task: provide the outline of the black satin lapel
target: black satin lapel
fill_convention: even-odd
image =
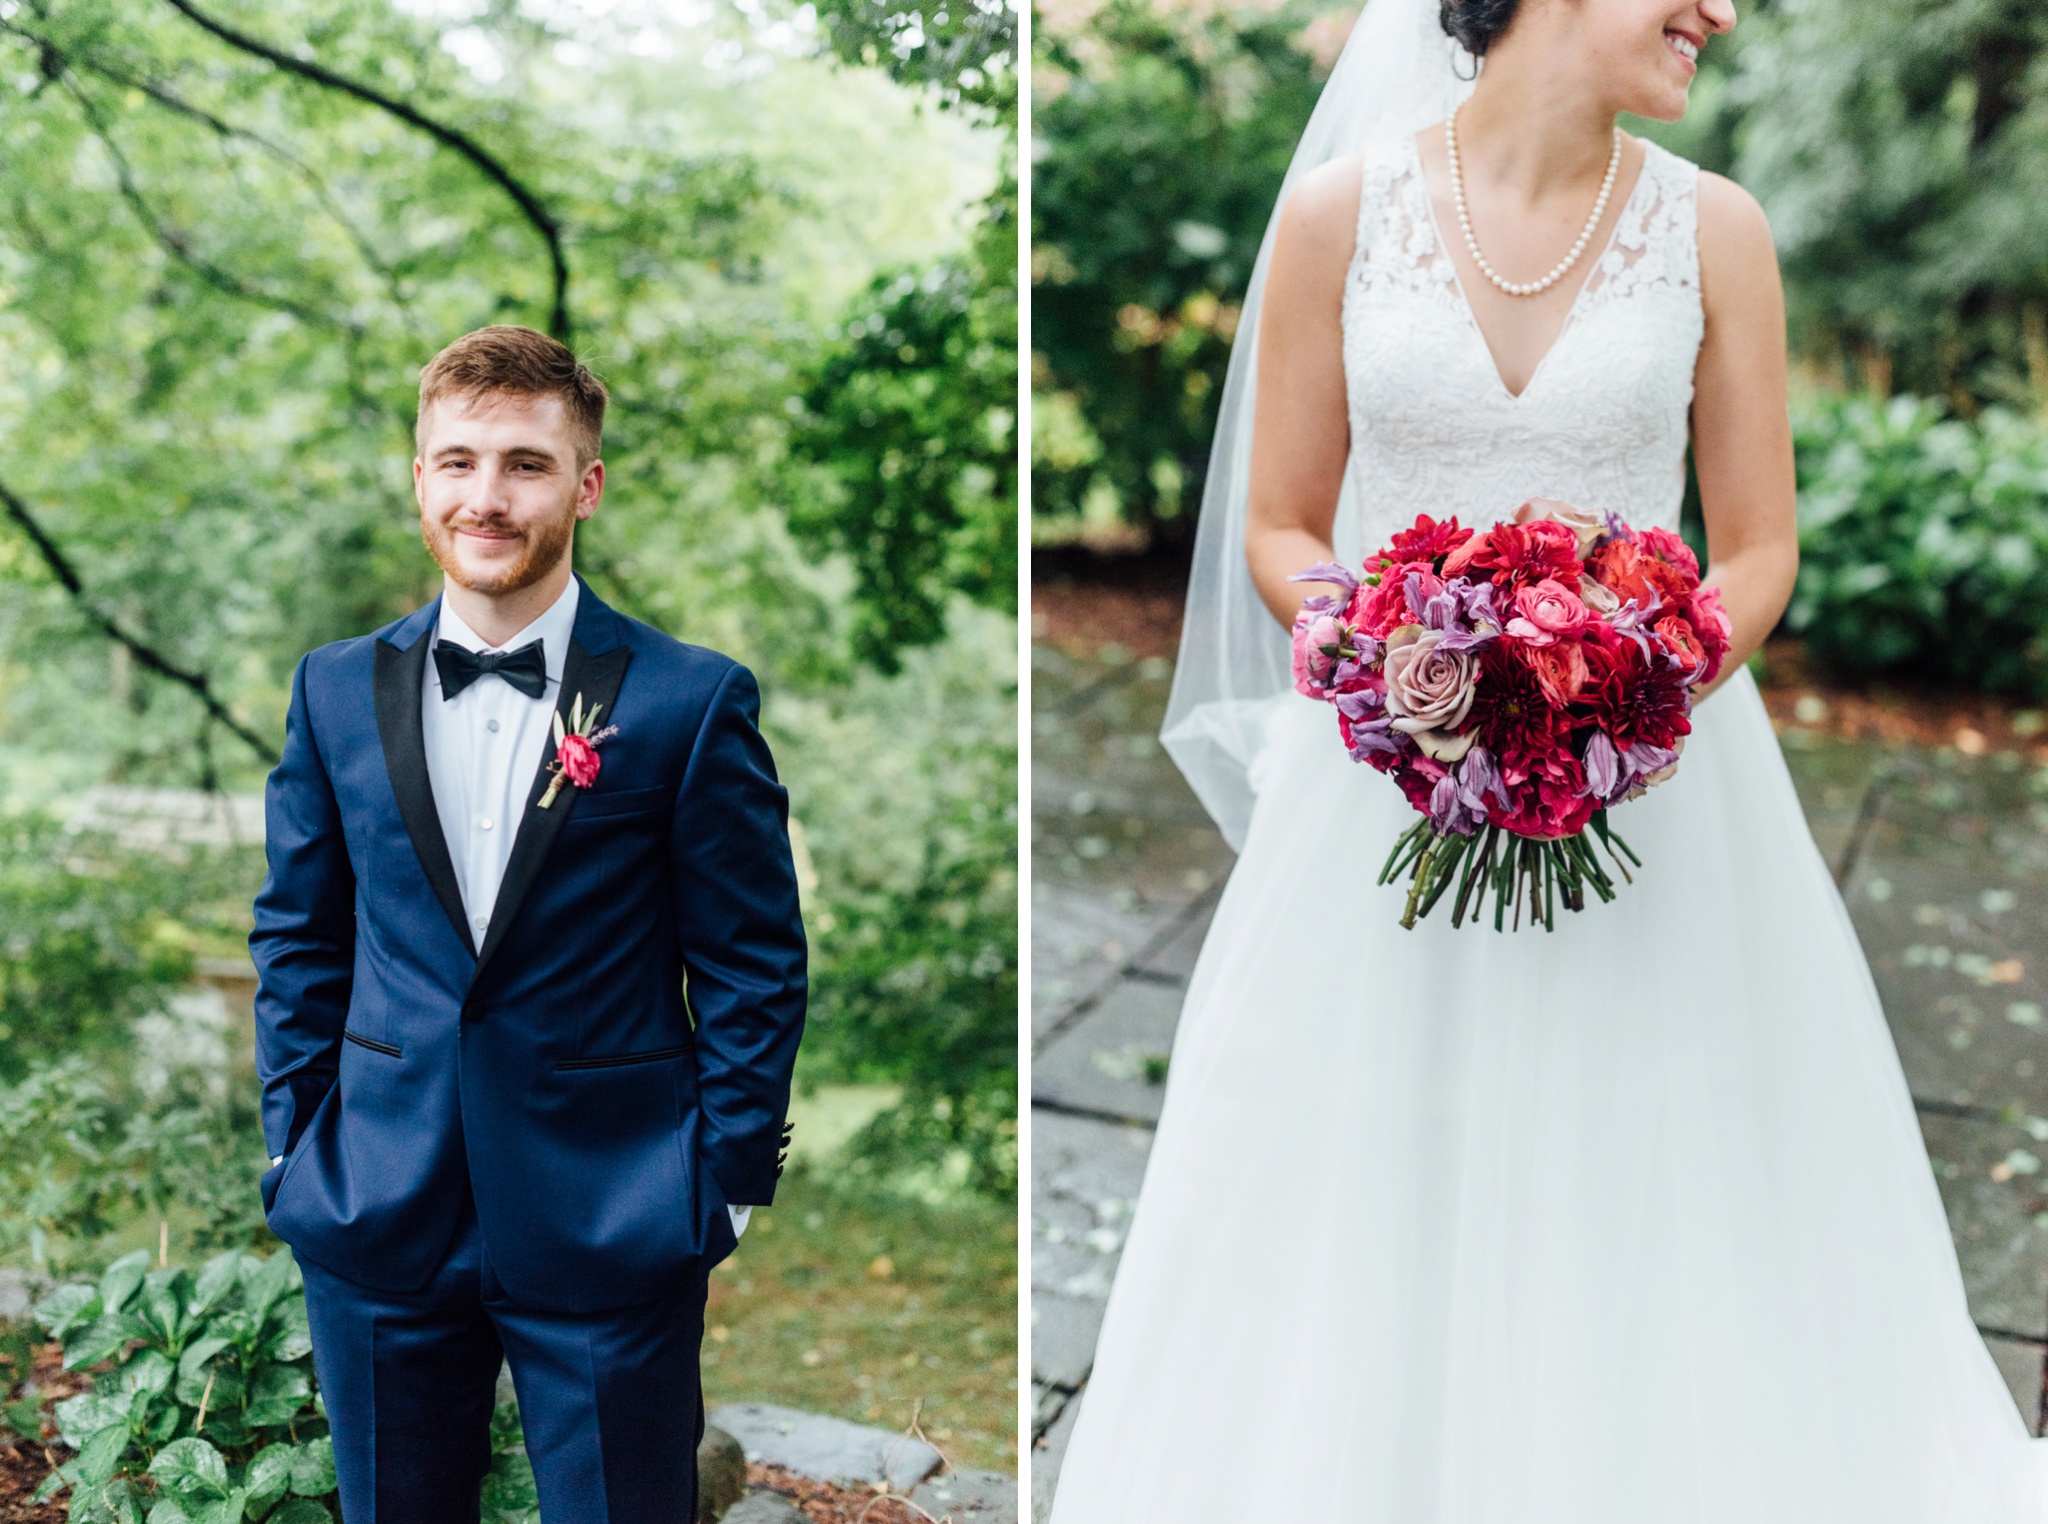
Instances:
[[[538,809],[556,749],[551,727],[540,766],[530,790],[480,953],[476,973],[478,979],[514,925],[517,916],[581,790],[565,784],[547,810]],[[632,651],[623,644],[594,657],[572,637],[556,705],[566,727],[572,701],[580,694],[585,712],[594,705],[603,706],[596,727],[599,731],[612,721],[613,706]]]
[[[476,950],[431,788],[424,745],[422,709],[424,666],[432,641],[430,632],[417,638],[409,649],[401,651],[381,639],[375,642],[373,675],[376,718],[389,777],[405,826],[427,879],[467,950]]]

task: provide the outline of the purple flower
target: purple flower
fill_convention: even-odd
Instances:
[[[1635,533],[1620,513],[1613,510],[1605,510],[1604,515],[1606,539],[1633,542],[1636,538]]]
[[[1341,564],[1333,562],[1317,564],[1288,578],[1289,582],[1317,582],[1334,584],[1344,587],[1347,600],[1359,585],[1358,577]]]
[[[1603,731],[1595,729],[1587,743],[1583,760],[1588,783],[1583,793],[1604,801],[1614,797],[1621,780],[1621,758],[1610,737]]]
[[[1390,722],[1384,718],[1364,723],[1353,722],[1350,728],[1350,753],[1353,760],[1362,762],[1369,756],[1376,753],[1399,754],[1403,749],[1403,738],[1392,731]]]

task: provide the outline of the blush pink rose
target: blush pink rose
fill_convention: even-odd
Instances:
[[[1591,617],[1586,606],[1577,593],[1557,580],[1548,578],[1517,591],[1514,602],[1515,615],[1506,622],[1505,632],[1531,646],[1545,646],[1580,635]]]
[[[563,738],[558,747],[558,757],[567,780],[576,787],[586,789],[592,786],[598,777],[600,762],[598,750],[584,737],[570,733]]]
[[[1442,632],[1408,624],[1390,635],[1383,670],[1387,683],[1386,706],[1394,728],[1414,736],[1426,731],[1456,729],[1470,712],[1476,681],[1476,663],[1469,652],[1445,652],[1437,649],[1444,636]]]
[[[1589,575],[1582,574],[1579,581],[1579,594],[1582,601],[1592,614],[1604,618],[1617,612],[1621,606],[1621,600],[1613,591]]]
[[[1600,514],[1556,500],[1535,497],[1517,508],[1512,521],[1520,525],[1546,519],[1561,524],[1572,531],[1576,539],[1576,555],[1583,560],[1591,551],[1594,542],[1606,529],[1604,518]]]

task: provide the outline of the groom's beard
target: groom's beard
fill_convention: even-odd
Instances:
[[[491,570],[481,573],[464,566],[457,552],[455,541],[457,526],[441,524],[422,516],[422,536],[427,549],[447,576],[458,585],[483,596],[501,596],[517,592],[543,579],[558,565],[571,548],[576,520],[573,502],[566,506],[560,517],[523,530],[506,523],[489,520],[475,526],[511,532],[519,537],[519,553],[513,560],[495,562]]]

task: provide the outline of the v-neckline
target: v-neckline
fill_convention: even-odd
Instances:
[[[1434,200],[1421,155],[1418,133],[1409,133],[1407,139],[1416,181],[1438,254],[1449,269],[1457,303],[1479,347],[1485,366],[1503,397],[1513,405],[1528,396],[1542,376],[1551,359],[1574,327],[1590,285],[1617,241],[1648,176],[1651,157],[1657,145],[1644,141],[1644,154],[1628,194],[1603,245],[1583,276],[1562,322],[1520,391],[1510,390],[1470,299],[1437,217]]]

